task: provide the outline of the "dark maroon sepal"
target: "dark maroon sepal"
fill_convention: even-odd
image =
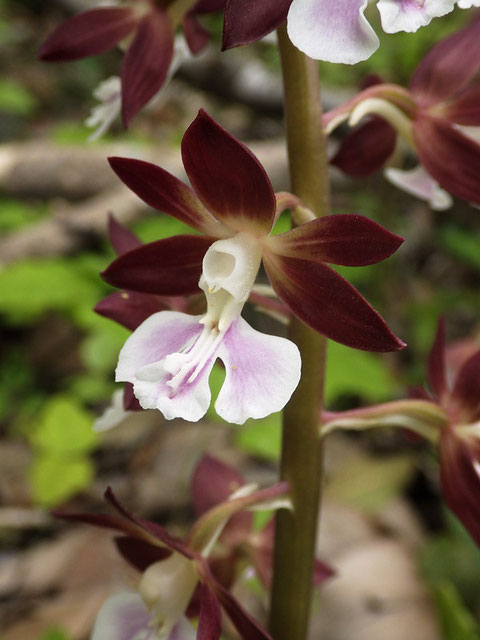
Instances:
[[[322,583],[336,575],[336,571],[331,567],[320,560],[316,559],[314,565],[313,584],[317,586],[321,585]]]
[[[115,543],[118,551],[123,558],[136,569],[142,572],[146,570],[151,564],[164,560],[170,556],[172,552],[170,549],[151,544],[144,540],[129,536],[115,537]]]
[[[216,226],[220,226],[210,213],[206,210],[190,188],[167,171],[151,163],[134,159],[118,157],[109,157],[109,163],[113,170],[122,181],[126,185],[149,206],[172,216],[199,231],[208,232]]]
[[[192,554],[187,549],[182,541],[172,536],[161,526],[150,521],[138,518],[125,508],[118,500],[110,487],[108,487],[105,493],[105,498],[116,510],[124,518],[135,525],[141,530],[157,539],[171,550],[178,552],[188,558],[193,558]]]
[[[393,153],[395,148],[397,134],[394,128],[382,118],[375,116],[365,123],[360,125],[344,138],[337,151],[330,160],[331,164],[337,167],[350,176],[356,178],[368,177],[381,169]]]
[[[201,515],[213,507],[228,499],[231,494],[245,484],[244,478],[237,470],[213,457],[207,454],[203,456],[194,471],[191,486],[192,503],[197,516]]]
[[[440,480],[443,495],[448,506],[464,525],[478,546],[480,546],[480,502],[478,498],[480,494],[480,476],[478,471],[480,463],[480,444],[477,438],[457,435],[453,426],[443,429],[439,446]]]
[[[243,608],[233,596],[213,575],[205,560],[198,565],[198,569],[204,583],[208,584],[214,592],[224,611],[230,619],[242,640],[272,640],[271,636],[248,613]]]
[[[260,39],[277,28],[286,21],[287,16],[292,0],[267,0],[246,2],[245,0],[227,0],[225,9],[222,50],[224,50],[256,41]]]
[[[336,272],[325,264],[297,258],[286,257],[264,252],[264,264],[269,278],[276,293],[292,312],[306,324],[331,339],[354,348],[370,351],[386,352],[399,350],[405,347],[405,343],[395,336],[380,316],[366,300],[343,278]]]
[[[226,4],[226,0],[197,0],[192,9],[193,13],[198,13],[200,14],[213,12],[222,10]]]
[[[134,394],[133,384],[128,382],[124,384],[123,403],[123,407],[125,411],[144,411],[140,404],[138,400]]]
[[[111,294],[99,302],[94,308],[95,312],[102,316],[110,319],[133,331],[145,320],[151,315],[159,311],[167,309],[167,305],[162,303],[161,297],[151,294],[141,293],[133,291],[119,291]]]
[[[275,217],[276,201],[272,186],[263,167],[251,151],[216,123],[202,108],[196,118],[186,131],[182,141],[182,156],[185,169],[196,194],[209,211],[220,221],[235,231],[249,231],[267,234],[271,228]]]
[[[480,182],[478,177],[480,173],[480,144],[464,135],[447,122],[438,118],[423,116],[414,121],[413,131],[415,144],[420,161],[428,173],[447,191],[471,203],[480,204]]]
[[[105,281],[116,287],[129,290],[168,296],[184,295],[197,292],[202,266],[202,261],[207,249],[216,239],[207,236],[185,235],[179,235],[143,245],[134,250],[120,256],[101,274]]]
[[[184,37],[192,54],[197,54],[204,49],[207,44],[210,37],[210,33],[199,21],[193,11],[189,11],[184,17],[182,21]]]
[[[237,470],[209,455],[204,455],[195,469],[192,479],[191,488],[192,503],[197,516],[201,516],[210,509],[227,500],[230,495],[245,484],[244,478]],[[253,512],[241,511],[230,517],[221,534],[221,539],[225,546],[232,547],[243,542],[252,530],[253,526]]]
[[[428,359],[428,380],[431,390],[437,399],[441,399],[447,389],[446,376],[446,361],[445,357],[446,337],[445,321],[442,316],[438,321],[437,329],[434,341]]]
[[[452,393],[452,399],[460,413],[462,420],[469,423],[478,421],[480,418],[480,351],[478,351],[468,359],[462,366],[457,375]]]
[[[478,84],[468,88],[452,101],[442,108],[442,115],[453,123],[466,126],[480,126],[480,87]]]
[[[129,8],[112,7],[96,9],[78,14],[65,21],[49,36],[40,49],[38,56],[42,61],[69,61],[102,53],[112,48],[119,42],[128,36],[138,23],[135,13]]]
[[[477,16],[473,23],[436,44],[423,59],[417,68],[410,83],[410,88],[420,101],[425,105],[441,102],[464,88],[480,69],[480,20]]]
[[[167,77],[173,54],[174,30],[170,19],[167,13],[160,9],[152,9],[140,22],[134,38],[124,57],[121,74],[122,94],[122,118],[126,128],[129,124],[131,119],[161,88]]]
[[[120,255],[129,251],[141,245],[142,244],[135,234],[126,227],[120,224],[116,219],[114,215],[110,213],[108,220],[108,233],[110,241],[117,255]]]
[[[207,583],[203,583],[200,589],[200,604],[198,625],[197,634],[197,640],[218,640],[221,634],[221,612],[220,605],[212,588]]]
[[[387,258],[395,252],[404,240],[370,219],[360,215],[352,214],[338,214],[323,217],[304,224],[281,235],[271,236],[268,242],[270,247],[279,254],[319,262],[327,262],[340,265],[351,266],[363,266],[376,263]]]

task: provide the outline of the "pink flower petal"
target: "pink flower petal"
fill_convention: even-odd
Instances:
[[[300,379],[301,359],[296,345],[288,340],[279,337],[263,334],[250,327],[247,322],[240,317],[228,330],[219,348],[218,355],[224,363],[226,372],[225,381],[215,405],[216,412],[228,422],[242,424],[249,418],[261,418],[282,409],[290,398]]]
[[[182,154],[185,170],[196,193],[205,206],[219,220],[235,231],[248,231],[266,234],[270,231],[275,216],[276,202],[272,186],[264,169],[252,152],[220,126],[201,108],[196,118],[186,131],[182,141]]]
[[[110,597],[103,605],[96,619],[95,625],[92,633],[91,640],[136,640],[139,636],[143,631],[142,639],[146,640],[154,640],[156,634],[155,629],[148,625],[153,617],[148,611],[139,594],[132,592],[124,592]]]
[[[40,49],[38,57],[46,61],[69,61],[105,52],[112,48],[123,39],[134,29],[138,22],[134,12],[130,8],[108,7],[84,12],[74,16],[64,22],[49,36]]]
[[[289,37],[295,46],[312,58],[338,63],[353,64],[370,57],[379,45],[379,40],[371,26],[364,17],[364,13],[368,0],[300,0],[293,0],[288,14],[287,25]]]
[[[466,89],[453,101],[442,107],[442,115],[454,123],[466,126],[480,126],[480,86],[477,84]]]
[[[127,340],[120,353],[118,365],[116,371],[116,381],[136,383],[136,373],[146,366],[163,360],[167,355],[177,352],[191,340],[200,334],[203,327],[199,323],[200,316],[191,316],[179,312],[169,311],[162,311],[151,316],[141,324]]]
[[[421,27],[429,24],[433,18],[443,16],[452,11],[455,5],[455,0],[424,0],[420,3],[416,0],[378,0],[377,7],[380,13],[383,30],[387,33],[395,33],[402,31],[410,33],[415,32]]]
[[[426,201],[432,210],[444,210],[449,208],[453,205],[453,200],[449,193],[442,189],[436,180],[426,172],[422,165],[419,165],[412,169],[405,170],[394,167],[389,167],[385,169],[385,177],[395,186],[419,199]]]
[[[234,492],[246,483],[243,476],[234,468],[207,454],[200,461],[196,467],[193,475],[191,488],[192,500],[196,515],[200,516],[209,509],[224,501]]]
[[[161,9],[153,8],[142,20],[139,25],[134,38],[124,57],[121,76],[122,94],[122,117],[126,128],[131,119],[159,90],[165,82],[173,55],[174,43],[174,29],[167,12]]]

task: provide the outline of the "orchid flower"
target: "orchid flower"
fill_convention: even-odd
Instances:
[[[329,133],[347,119],[351,126],[359,125],[344,140],[331,162],[353,177],[365,177],[387,165],[397,156],[398,141],[415,151],[421,166],[413,173],[399,173],[389,169],[388,177],[396,184],[430,202],[434,208],[445,208],[450,204],[449,193],[475,204],[480,204],[480,144],[475,134],[480,123],[480,87],[476,77],[480,68],[480,21],[478,17],[472,24],[440,42],[427,54],[414,73],[408,89],[376,80],[349,101],[324,115],[324,126]]]
[[[265,36],[286,21],[288,34],[293,44],[312,58],[337,63],[354,64],[370,57],[379,46],[379,39],[364,15],[369,0],[283,0],[265,0],[261,2],[248,2],[244,0],[226,0],[223,39],[223,48],[227,49],[252,42]],[[383,29],[386,33],[395,33],[400,31],[415,32],[421,27],[429,24],[433,18],[446,15],[455,8],[455,0],[376,0]],[[478,0],[462,0],[457,3],[461,9],[479,5]]]
[[[207,43],[209,34],[198,21],[198,15],[217,11],[223,8],[225,0],[191,0],[190,4],[182,0],[171,0],[160,3],[149,0],[131,0],[122,6],[102,7],[83,12],[70,18],[60,25],[44,42],[39,52],[39,58],[45,61],[70,61],[103,53],[122,43],[126,48],[121,75],[121,107],[123,123],[127,127],[132,117],[158,92],[168,79],[171,66],[174,59],[175,30],[181,25],[190,51],[194,55],[200,52]],[[109,110],[97,111],[93,117],[100,122],[112,117],[113,105]],[[103,89],[99,97],[102,101]]]
[[[404,346],[367,302],[341,276],[323,263],[354,265],[372,264],[392,254],[403,240],[368,219],[355,215],[338,215],[312,220],[282,235],[269,235],[278,214],[292,200],[279,195],[278,203],[265,171],[253,154],[201,110],[185,134],[182,143],[183,162],[194,191],[161,168],[146,162],[125,158],[111,158],[110,162],[118,177],[148,204],[174,216],[205,234],[176,236],[138,247],[119,256],[102,275],[106,281],[125,290],[166,296],[191,294],[203,290],[207,304],[207,314],[191,316],[166,310],[147,318],[128,339],[120,355],[116,378],[133,384],[135,394],[143,408],[159,408],[167,418],[180,417],[194,421],[204,415],[210,403],[209,374],[216,359],[220,358],[225,366],[226,378],[216,403],[217,413],[230,422],[242,423],[249,417],[259,418],[282,408],[297,385],[300,373],[300,361],[297,348],[285,339],[262,334],[250,328],[240,315],[252,289],[262,257],[273,288],[287,307],[308,325],[334,339],[361,349],[384,351],[398,350]]]
[[[428,376],[429,390],[415,389],[415,398],[334,414],[326,414],[327,422],[322,431],[323,435],[337,428],[360,429],[383,426],[403,427],[412,430],[438,445],[441,489],[448,506],[463,523],[475,541],[480,547],[480,508],[478,497],[480,490],[480,349],[464,349],[453,358],[446,347],[444,321],[440,320],[428,361]]]
[[[209,566],[208,558],[220,534],[230,518],[248,509],[268,509],[291,508],[287,483],[283,482],[259,491],[254,486],[245,486],[230,494],[225,501],[207,510],[193,525],[184,541],[173,537],[161,526],[135,517],[120,504],[109,488],[106,493],[106,498],[119,514],[78,514],[56,513],[58,517],[71,521],[83,522],[110,529],[121,533],[114,541],[122,557],[141,573],[138,591],[117,594],[106,601],[98,615],[91,640],[192,640],[218,640],[221,633],[221,606],[230,619],[243,640],[271,640],[270,636],[241,606],[229,592],[214,576]],[[185,616],[190,602],[197,591],[199,598],[199,619],[196,633]]]
[[[236,563],[252,565],[259,580],[266,589],[270,589],[272,573],[275,528],[273,519],[269,520],[265,526],[259,530],[254,529],[253,512],[243,511],[232,516],[218,537],[218,552],[212,551],[209,561],[213,573],[227,589],[231,587],[236,575]],[[245,479],[236,469],[209,455],[204,455],[198,464],[192,477],[191,488],[192,502],[196,516],[200,517],[210,509],[223,502],[233,493],[246,486]],[[334,571],[319,559],[315,559],[313,583],[317,586],[334,575]]]
[[[89,116],[85,121],[86,126],[93,128],[96,127],[95,131],[89,136],[88,141],[95,141],[104,135],[109,129],[121,112],[121,79],[117,76],[112,76],[106,80],[102,81],[92,94],[100,103],[92,109]],[[174,44],[174,51],[172,61],[169,68],[167,76],[162,86],[149,102],[147,107],[154,106],[158,106],[165,94],[165,90],[170,80],[184,62],[190,58],[191,53],[183,36],[176,36]]]

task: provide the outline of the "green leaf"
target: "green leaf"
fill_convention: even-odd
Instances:
[[[49,508],[59,504],[90,485],[94,476],[94,467],[90,460],[81,456],[69,456],[46,453],[42,453],[36,457],[30,471],[30,480],[33,498],[36,504]]]
[[[130,333],[126,328],[115,323],[108,319],[97,316],[91,319],[95,325],[95,329],[91,331],[90,335],[85,339],[81,347],[82,358],[86,366],[96,374],[112,372],[117,362],[119,353]]]
[[[451,582],[444,581],[434,586],[434,595],[437,608],[443,633],[443,640],[480,640],[480,628],[472,614],[465,605],[457,589]]]
[[[235,432],[235,442],[238,447],[252,455],[268,460],[276,460],[280,457],[281,447],[281,413],[275,413],[262,419],[256,420],[249,420]]]
[[[34,205],[14,199],[2,198],[0,201],[1,214],[0,219],[0,233],[6,233],[23,228],[37,221],[46,215],[49,209],[44,205]]]
[[[198,234],[199,232],[182,222],[166,214],[158,213],[153,213],[151,217],[146,218],[134,225],[133,230],[144,243],[162,239],[176,235],[191,234]]]
[[[90,451],[97,445],[98,437],[92,429],[93,418],[74,399],[67,396],[56,396],[47,402],[43,410],[41,420],[31,437],[33,446],[45,453],[59,456],[76,454]]]
[[[379,354],[374,354],[349,348],[331,341],[328,344],[328,351],[325,395],[327,404],[331,402],[341,394],[353,394],[358,395],[370,402],[376,402],[381,401],[394,395],[396,388],[396,383],[384,357]]]
[[[86,274],[77,269],[74,260],[52,259],[46,260],[28,259],[21,262],[10,265],[0,272],[0,312],[12,323],[28,323],[33,321],[48,310],[70,311],[81,303],[94,306],[98,300],[99,286]]]
[[[453,225],[449,225],[439,229],[437,235],[438,243],[458,260],[473,268],[480,269],[480,258],[479,243],[480,239],[479,235],[469,230],[463,229]]]
[[[52,628],[41,636],[41,640],[70,640],[70,636],[62,630],[57,628]]]
[[[13,80],[4,78],[0,80],[0,111],[15,115],[24,116],[31,115],[36,108],[37,103],[34,97],[27,88]]]

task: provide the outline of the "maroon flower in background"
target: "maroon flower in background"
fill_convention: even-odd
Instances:
[[[270,520],[263,528],[258,531],[254,529],[253,513],[244,511],[234,515],[225,526],[218,540],[217,551],[212,553],[209,560],[213,573],[227,589],[231,587],[236,575],[236,565],[246,561],[254,567],[257,577],[265,588],[269,589],[272,575],[274,540],[274,519]],[[191,486],[192,500],[196,516],[200,517],[210,509],[228,499],[231,494],[246,485],[245,479],[237,470],[209,455],[205,455],[196,467]],[[318,585],[334,575],[334,570],[316,558],[314,570],[314,584]]]
[[[480,350],[475,351],[461,362],[457,362],[458,369],[454,372],[448,371],[448,352],[445,341],[445,329],[443,319],[439,325],[429,360],[429,383],[433,400],[449,415],[449,423],[441,432],[439,443],[440,482],[445,499],[450,508],[464,524],[476,542],[480,546],[480,438]],[[453,374],[449,381],[449,373]]]
[[[471,341],[446,349],[444,322],[441,318],[428,361],[428,390],[415,387],[409,399],[395,401],[379,405],[337,413],[324,413],[326,423],[321,432],[325,434],[336,428],[359,429],[387,426],[406,428],[419,434],[438,446],[441,489],[448,506],[465,526],[479,547],[480,545],[480,432],[480,349]]]
[[[158,634],[170,640],[188,640],[195,637],[199,640],[218,640],[221,633],[221,606],[230,619],[243,640],[271,640],[269,634],[251,617],[213,574],[209,565],[208,557],[226,522],[248,508],[281,508],[287,506],[288,484],[283,482],[261,491],[251,487],[239,494],[231,493],[223,503],[213,505],[195,522],[184,541],[172,536],[164,528],[152,522],[136,518],[120,504],[109,488],[104,496],[117,511],[117,515],[56,512],[57,516],[66,520],[86,523],[116,531],[121,535],[114,540],[120,555],[142,574],[137,592],[118,594],[108,599],[99,614],[92,636],[93,640],[134,640],[140,634]],[[185,613],[194,595],[199,604],[197,634],[185,618]]]
[[[480,16],[472,24],[438,43],[425,57],[415,71],[408,89],[376,80],[348,102],[325,114],[324,123],[329,132],[350,116],[351,124],[356,124],[365,116],[373,116],[346,137],[331,162],[353,177],[365,177],[384,167],[395,150],[398,135],[415,151],[424,172],[421,176],[418,171],[410,177],[404,176],[404,187],[426,199],[433,199],[434,194],[428,196],[434,182],[451,194],[473,203],[480,204],[480,143],[469,134],[468,127],[480,127],[480,86],[478,80],[480,65]],[[399,185],[403,181],[399,173]]]
[[[265,267],[275,292],[286,306],[308,325],[331,338],[353,347],[375,351],[391,351],[401,349],[404,345],[389,329],[377,313],[351,285],[325,263],[360,266],[375,263],[391,255],[403,240],[370,220],[358,215],[333,215],[311,221],[281,235],[268,235],[279,213],[273,189],[263,168],[252,153],[201,110],[183,138],[182,151],[184,165],[193,190],[163,169],[147,162],[125,158],[110,158],[111,166],[124,183],[149,205],[173,216],[205,234],[176,236],[140,246],[121,255],[108,267],[103,276],[107,282],[122,289],[164,296],[176,296],[196,293],[202,270],[202,262],[207,250],[217,239],[236,238],[241,245],[243,239],[262,254]]]
[[[197,0],[187,12],[178,0],[168,0],[160,3],[153,0],[135,0],[122,6],[93,9],[74,16],[62,23],[46,40],[39,51],[39,58],[46,61],[70,61],[106,52],[125,40],[130,39],[124,57],[121,74],[122,114],[123,122],[127,127],[132,117],[159,91],[167,78],[173,54],[175,30],[181,23],[188,46],[193,54],[199,53],[207,43],[209,34],[198,21],[198,15],[221,10],[226,0]]]

